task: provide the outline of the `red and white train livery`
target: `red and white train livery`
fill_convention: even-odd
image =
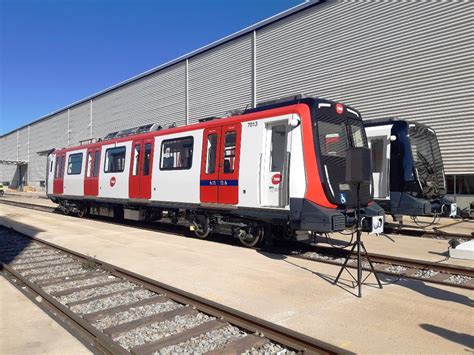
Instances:
[[[203,238],[212,232],[231,234],[239,238],[244,245],[253,246],[265,237],[275,236],[291,238],[314,232],[331,232],[344,230],[351,222],[352,211],[346,207],[355,197],[355,188],[344,183],[345,153],[349,147],[368,146],[360,114],[355,109],[323,99],[296,98],[248,110],[236,116],[210,120],[187,126],[132,134],[137,131],[116,132],[94,143],[52,151],[48,158],[47,194],[53,201],[58,202],[65,213],[90,214],[138,220],[158,220],[165,216],[175,221],[182,217],[187,218],[197,236]],[[376,204],[369,206],[371,195],[368,187],[360,192],[365,215],[382,215],[382,211]]]

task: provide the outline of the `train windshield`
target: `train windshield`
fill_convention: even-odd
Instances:
[[[415,124],[409,124],[409,135],[415,171],[424,195],[431,198],[443,196],[446,192],[444,169],[440,149],[435,132],[427,127]]]
[[[337,114],[333,106],[318,109],[317,124],[318,135],[316,138],[315,147],[320,150],[321,162],[321,179],[325,188],[328,199],[335,204],[346,204],[356,198],[356,194],[355,187],[346,184],[345,179],[346,152],[349,147],[368,147],[366,136],[362,121],[353,114],[349,113]],[[370,199],[370,187],[368,184],[361,187],[361,203],[367,203]]]

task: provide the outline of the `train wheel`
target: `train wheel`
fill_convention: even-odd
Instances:
[[[208,218],[196,218],[193,222],[194,228],[195,226],[194,233],[198,238],[203,239],[207,238],[211,231]]]
[[[252,233],[240,233],[238,237],[241,243],[245,246],[251,248],[256,246],[261,242],[263,235],[263,229],[261,228],[255,228]]]
[[[87,212],[87,207],[82,207],[78,209],[77,216],[80,218],[84,218],[86,216]]]

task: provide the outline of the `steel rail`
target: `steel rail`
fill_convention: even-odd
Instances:
[[[465,267],[426,261],[386,255],[368,253],[371,260],[376,262],[399,266],[405,266],[411,268],[416,268],[423,270],[431,269],[444,273],[474,277],[474,272],[472,268]],[[393,276],[399,276],[425,282],[440,284],[455,287],[467,289],[474,289],[474,281],[467,284],[460,284],[444,282],[436,279],[425,278],[419,277],[405,273],[397,273],[379,269],[378,272]],[[287,251],[283,250],[274,250],[272,249],[268,251],[285,255],[328,264],[339,265],[341,264],[334,261],[307,257],[291,254]],[[323,246],[317,246],[314,250],[308,249],[307,251],[324,252],[326,255],[341,251],[337,249]],[[8,201],[7,203],[16,207],[29,208],[39,206],[28,203],[4,200],[0,199],[0,203]],[[139,228],[153,231],[157,229],[144,225],[136,225],[134,222],[126,225],[133,228]],[[46,208],[38,210],[46,212],[54,212],[55,208],[44,206]],[[99,220],[104,223],[121,224],[116,222]],[[176,228],[176,225],[170,225],[167,223],[161,223],[161,225],[171,226],[171,228]],[[167,230],[168,233],[176,233],[170,230]],[[348,267],[353,268],[349,263]],[[302,245],[307,248],[306,244]],[[465,236],[461,238],[467,238]],[[363,270],[369,270],[365,268]]]
[[[73,256],[80,260],[93,263],[115,276],[120,277],[142,286],[150,291],[162,294],[177,302],[191,305],[200,311],[226,321],[251,333],[256,333],[284,346],[306,354],[351,354],[351,352],[328,343],[305,335],[245,313],[163,283],[95,258],[85,255],[73,250],[15,231],[22,236]],[[101,332],[90,325],[87,321],[71,311],[44,291],[7,265],[2,266],[29,288],[44,299],[62,314],[80,327],[99,348],[98,350],[105,353],[130,354]]]

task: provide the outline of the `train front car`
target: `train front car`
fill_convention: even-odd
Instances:
[[[456,205],[445,198],[446,188],[444,168],[440,150],[435,131],[429,127],[419,123],[395,119],[377,120],[364,122],[372,152],[374,187],[374,196],[377,202],[389,213],[393,215],[424,216],[435,216],[439,215],[452,216],[456,215]]]
[[[310,232],[321,233],[328,233],[342,231],[353,226],[355,222],[355,206],[357,206],[357,186],[346,182],[346,159],[347,151],[352,148],[368,148],[367,138],[360,113],[354,109],[345,105],[322,99],[310,98],[304,98],[291,102],[275,103],[271,106],[266,106],[265,110],[293,104],[306,104],[310,113],[310,124],[306,125],[302,119],[303,151],[306,179],[306,190],[303,198],[290,196],[289,206],[291,231],[298,240],[304,239]],[[384,222],[384,210],[373,201],[370,183],[362,183],[360,193],[361,214],[364,219],[363,228],[367,231],[382,231]],[[370,176],[370,166],[360,167],[368,170],[366,175]],[[290,180],[290,184],[296,183]]]

